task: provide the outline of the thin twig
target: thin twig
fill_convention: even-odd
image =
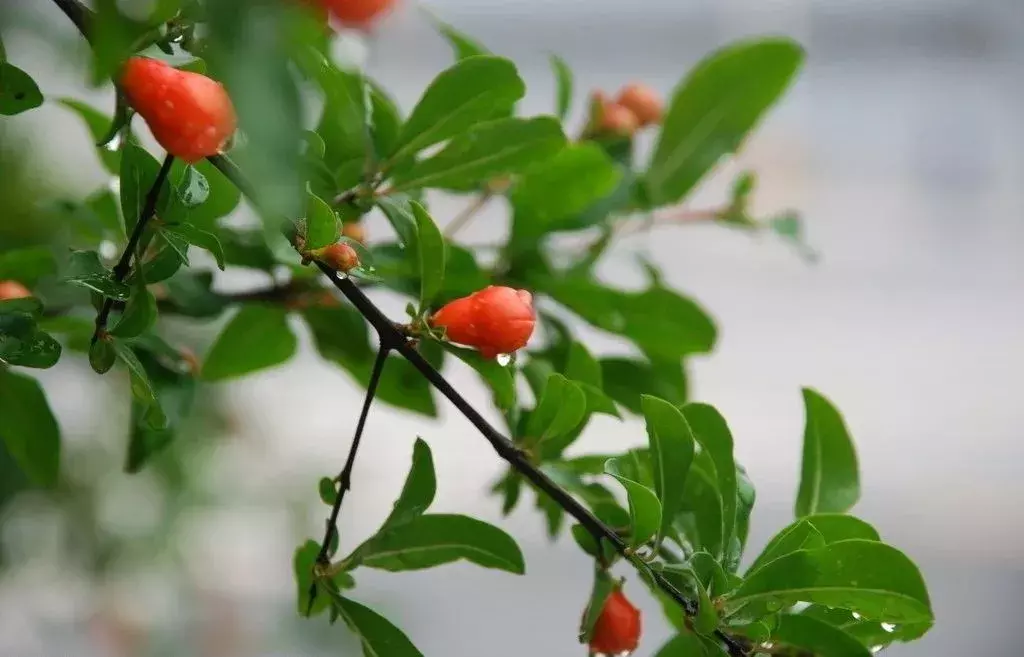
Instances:
[[[481,193],[472,203],[467,206],[445,227],[444,234],[446,238],[451,238],[471,221],[488,202],[492,197],[492,193]]]
[[[54,2],[75,25],[79,31],[90,45],[92,44],[91,29],[94,16],[93,12],[83,4],[77,0],[54,0]]]
[[[175,157],[168,152],[151,187],[148,192],[142,209],[131,235],[119,260],[113,269],[113,277],[118,282],[123,282],[131,270],[131,262],[142,236],[149,221],[154,214],[161,190],[168,176]],[[92,343],[96,342],[105,331],[109,316],[114,304],[114,299],[106,298],[96,318],[96,326],[92,339]]]
[[[342,504],[346,492],[351,489],[351,478],[356,458],[369,410],[376,395],[376,390],[391,347],[382,342],[378,350],[367,387],[367,390],[353,440],[344,466],[338,477],[339,484],[337,493],[326,528],[325,535],[317,560],[318,563],[325,564],[329,561],[329,546],[337,530],[336,526],[337,520]]]

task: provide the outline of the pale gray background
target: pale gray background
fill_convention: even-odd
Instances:
[[[791,518],[803,430],[799,386],[814,385],[839,404],[859,445],[864,496],[856,511],[923,566],[939,623],[924,641],[890,651],[903,656],[1021,655],[1018,610],[1024,602],[1024,513],[1020,510],[1023,343],[1024,225],[1024,9],[1018,0],[559,0],[435,0],[429,4],[439,15],[517,62],[529,88],[525,112],[550,112],[554,92],[545,52],[558,51],[572,65],[581,91],[642,79],[664,92],[705,52],[738,36],[780,31],[808,46],[808,64],[796,87],[749,144],[739,164],[759,171],[758,212],[799,208],[822,261],[810,267],[783,244],[710,227],[672,228],[629,239],[618,248],[604,273],[635,283],[635,254],[652,254],[671,281],[703,303],[720,323],[721,339],[715,354],[693,362],[694,397],[716,404],[731,422],[739,455],[759,490],[750,543],[755,549]],[[185,578],[170,563],[127,571],[122,581],[97,586],[54,570],[38,553],[0,584],[0,654],[19,657],[107,654],[86,640],[85,622],[99,606],[152,626],[158,639],[146,655],[182,655],[178,632],[220,621],[180,590],[193,585],[235,605],[245,639],[222,655],[275,656],[357,654],[344,630],[293,620],[290,557],[298,538],[319,532],[323,510],[312,497],[311,479],[341,464],[361,391],[307,348],[294,363],[234,385],[227,391],[241,418],[237,439],[205,465],[218,504],[197,508],[177,547],[187,566]],[[549,544],[539,516],[524,506],[503,525],[519,539],[527,558],[526,578],[461,565],[415,574],[360,573],[357,599],[387,611],[428,656],[580,655],[574,630],[589,586],[590,567],[569,540]],[[484,492],[502,465],[465,420],[445,408],[436,423],[380,407],[372,416],[342,534],[354,541],[377,526],[400,487],[415,434],[433,446],[441,486],[435,508],[498,521],[497,503]],[[369,67],[408,109],[431,77],[451,61],[447,46],[414,11],[404,11],[383,25]],[[147,479],[117,476],[123,437],[113,430],[123,418],[94,418],[87,401],[68,394],[57,405],[70,440],[110,444],[110,526],[128,533],[146,525]],[[83,129],[66,111],[48,106],[10,121],[33,136],[41,168],[63,167],[70,185],[85,194],[103,181]],[[16,1],[23,22],[5,38],[13,60],[35,75],[48,95],[81,94],[79,64],[38,41],[38,31],[63,19],[47,2]],[[597,452],[643,441],[640,423],[595,422],[580,447]],[[7,522],[6,541],[60,531],[37,499]],[[632,589],[646,611],[647,633],[639,654],[650,655],[668,634],[659,611],[634,583]],[[52,389],[72,393],[95,380],[78,366],[63,365],[45,375]],[[719,202],[737,166],[729,165],[692,200],[695,208]],[[481,216],[464,236],[485,241],[505,224],[500,212]],[[487,396],[466,372],[452,367],[452,377],[481,405]],[[444,220],[460,208],[457,202],[437,198],[434,215]],[[619,342],[594,336],[601,350],[622,350]],[[307,509],[303,523],[290,520],[295,502]],[[71,29],[59,26],[70,47],[77,47]]]

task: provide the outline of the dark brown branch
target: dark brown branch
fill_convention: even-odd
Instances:
[[[116,281],[123,282],[131,270],[131,262],[142,236],[149,221],[155,213],[157,202],[162,188],[167,179],[175,157],[168,152],[151,188],[148,192],[142,209],[131,235],[119,260],[113,270],[113,276]],[[114,304],[114,299],[106,298],[96,318],[96,326],[92,339],[93,344],[100,339],[105,331],[109,316]]]
[[[92,44],[91,30],[94,17],[94,13],[87,7],[77,0],[54,0],[54,2],[72,22],[87,41]]]

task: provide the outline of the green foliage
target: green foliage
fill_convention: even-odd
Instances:
[[[934,622],[928,592],[915,565],[865,522],[847,514],[861,494],[854,442],[835,404],[806,387],[806,426],[795,522],[780,530],[740,574],[756,494],[725,418],[711,405],[690,402],[686,358],[714,350],[719,329],[704,307],[668,285],[655,265],[645,263],[646,284],[631,288],[599,277],[601,259],[623,234],[650,228],[650,211],[684,202],[724,158],[734,154],[790,84],[804,58],[801,47],[787,38],[758,38],[725,45],[684,75],[672,94],[648,164],[637,165],[632,137],[611,139],[565,124],[574,96],[574,76],[565,59],[550,57],[557,91],[552,116],[516,116],[526,88],[514,65],[448,24],[434,20],[457,60],[433,79],[406,116],[367,72],[341,68],[330,58],[332,36],[298,3],[158,0],[146,16],[126,16],[120,2],[100,0],[85,10],[93,52],[91,84],[107,84],[127,57],[159,48],[181,68],[207,74],[225,85],[237,110],[241,132],[221,156],[192,164],[173,161],[164,179],[159,159],[142,147],[130,129],[135,116],[122,95],[99,110],[70,97],[57,100],[85,123],[103,167],[117,182],[47,207],[60,227],[0,251],[0,280],[27,285],[32,297],[0,301],[0,433],[4,451],[34,486],[60,486],[60,429],[40,384],[19,369],[53,367],[66,352],[86,356],[94,372],[129,378],[126,472],[160,466],[212,383],[231,380],[288,362],[299,348],[291,314],[301,317],[319,354],[364,387],[370,383],[378,350],[365,318],[390,339],[376,400],[423,416],[438,415],[435,384],[405,358],[413,348],[436,370],[452,355],[470,367],[485,385],[510,439],[484,432],[510,466],[493,487],[506,516],[530,493],[552,539],[567,526],[583,553],[594,560],[595,580],[579,630],[584,643],[615,583],[609,570],[622,560],[635,567],[679,633],[656,652],[659,657],[723,656],[723,635],[747,643],[751,653],[865,657],[874,647],[920,638]],[[456,513],[428,513],[438,486],[430,448],[417,439],[403,490],[378,530],[338,557],[349,537],[329,532],[324,549],[311,539],[298,546],[293,560],[299,614],[342,619],[369,655],[419,656],[409,638],[384,617],[346,596],[362,567],[397,572],[462,562],[522,575],[526,567],[517,542],[499,527]],[[537,300],[538,337],[508,364],[448,343],[429,323],[434,308],[491,284],[528,289]],[[371,313],[348,279],[335,282],[353,303],[326,294],[332,281],[307,265],[313,251],[341,241],[358,251],[362,267],[349,273],[371,299],[383,288],[408,308],[408,325]],[[798,214],[790,212],[759,220],[751,216],[756,176],[743,171],[720,206],[697,215],[733,229],[774,232],[806,253]],[[587,454],[580,441],[595,414],[620,418],[623,409],[646,420],[647,446]],[[43,102],[38,86],[0,50],[0,115],[20,114]],[[496,228],[487,246],[459,243],[454,233],[491,198],[511,211],[507,234]],[[230,309],[201,366],[162,338],[177,327],[217,319]],[[208,252],[219,270],[256,272],[269,286],[235,294],[220,293],[220,274],[190,261],[191,246]],[[629,355],[599,354],[579,339],[575,326],[582,322],[621,339]],[[426,205],[439,192],[468,195],[469,211],[455,222]],[[391,227],[363,244],[341,234],[379,211]],[[318,497],[333,506],[344,477],[318,480]],[[156,194],[156,217],[128,243],[150,194]],[[233,215],[244,193],[263,221],[255,226]],[[571,253],[554,247],[554,233],[569,233],[585,246]],[[690,618],[665,591],[675,588],[696,605]],[[107,324],[92,321],[104,304],[110,311]],[[457,407],[482,428],[480,417],[460,402]],[[305,99],[323,107],[312,117]],[[528,385],[534,401],[520,399]]]

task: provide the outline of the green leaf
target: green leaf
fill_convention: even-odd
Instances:
[[[748,577],[762,567],[777,559],[799,550],[808,550],[823,547],[826,543],[823,534],[807,519],[801,519],[784,529],[771,539],[762,552],[751,565],[747,572]]]
[[[507,112],[525,94],[525,87],[513,64],[506,59],[490,56],[474,56],[460,61],[436,77],[415,106],[400,132],[390,160],[395,163],[408,159],[421,150],[455,136],[477,124]]]
[[[150,329],[156,321],[158,313],[156,299],[146,286],[144,281],[140,278],[135,285],[135,291],[129,299],[118,322],[110,331],[111,335],[123,338],[129,338],[138,336]]]
[[[640,483],[626,476],[618,458],[613,458],[608,460],[605,466],[606,473],[617,479],[623,486],[627,492],[631,522],[631,545],[635,547],[642,545],[658,533],[662,519],[662,508],[657,496],[654,491]]]
[[[869,649],[847,633],[825,622],[802,615],[782,614],[779,625],[773,633],[773,639],[782,643],[809,651],[821,657],[869,657],[873,654]]]
[[[648,394],[661,398],[677,406],[684,404],[687,398],[687,380],[680,359],[643,361],[618,357],[600,359],[604,391],[614,400],[635,414],[641,414],[641,395]]]
[[[443,235],[433,219],[419,203],[413,202],[411,205],[416,222],[420,278],[421,278],[420,303],[421,309],[427,308],[433,299],[441,290],[444,282],[446,258],[446,246]]]
[[[521,241],[534,239],[550,231],[564,228],[567,220],[581,213],[614,191],[622,178],[622,173],[608,155],[595,143],[586,142],[565,147],[557,154],[527,171],[509,195],[515,212],[514,238]]]
[[[293,52],[283,34],[294,18],[287,3],[268,2],[238,3],[234,0],[209,0],[204,3],[207,19],[203,53],[213,78],[224,84],[237,111],[239,131],[245,135],[244,147],[233,149],[232,156],[253,187],[259,191],[259,208],[266,227],[276,229],[281,217],[300,217],[305,195],[301,154],[299,148],[303,124],[303,103],[292,68]]]
[[[561,57],[553,53],[549,58],[550,63],[556,79],[556,115],[563,122],[567,117],[572,99],[573,91],[573,75],[571,70],[566,61]]]
[[[184,206],[191,209],[200,205],[206,202],[210,195],[210,185],[206,177],[193,165],[189,165],[185,169],[184,179],[180,186],[179,193],[180,199]]]
[[[190,418],[195,397],[196,385],[190,366],[179,351],[152,333],[148,333],[131,341],[132,353],[136,361],[133,367],[140,365],[159,403],[147,401],[143,404],[137,399],[132,405],[132,429],[124,470],[129,473],[138,472],[172,443],[177,433]],[[156,420],[160,420],[160,426],[153,426]]]
[[[614,402],[603,390],[602,372],[600,363],[593,357],[582,343],[572,342],[569,347],[565,368],[565,375],[576,383],[586,393],[588,413],[603,413],[622,418]]]
[[[215,259],[219,268],[223,271],[225,267],[225,253],[220,241],[215,234],[197,227],[189,223],[163,226],[163,232],[171,234],[183,241],[208,251]]]
[[[111,123],[111,117],[82,102],[72,98],[65,97],[58,99],[58,103],[76,113],[85,123],[91,135],[93,144],[99,142],[105,135]],[[121,151],[117,149],[112,150],[106,147],[98,147],[96,151],[108,172],[112,174],[119,174],[120,169]]]
[[[361,551],[361,565],[395,572],[428,568],[464,559],[481,566],[522,574],[525,568],[522,555],[514,539],[498,528],[481,521],[463,515],[424,515],[392,528],[371,540],[371,547]]]
[[[726,544],[723,529],[722,499],[717,488],[717,470],[709,454],[703,450],[696,453],[689,475],[686,480],[682,508],[692,515],[682,517],[687,536],[695,546],[712,554],[717,558],[721,558]]]
[[[417,223],[409,197],[403,194],[395,194],[390,196],[380,197],[376,200],[378,205],[392,226],[399,239],[399,243],[406,248],[410,249],[415,247],[417,243],[416,237]]]
[[[138,403],[142,410],[141,423],[154,429],[164,429],[168,423],[168,419],[162,408],[154,386],[144,366],[130,346],[120,341],[113,341],[113,345],[118,358],[125,364],[129,372],[132,395],[134,400]]]
[[[95,372],[99,374],[104,374],[112,368],[116,360],[117,355],[111,340],[107,339],[98,339],[89,345],[89,359],[90,365]]]
[[[865,619],[848,611],[819,605],[811,605],[801,611],[799,615],[827,623],[857,640],[871,650],[886,646],[897,641],[909,642],[917,639],[924,635],[931,627],[931,622],[915,623],[906,623],[897,625]]]
[[[27,476],[32,483],[41,487],[51,488],[56,485],[59,473],[61,448],[59,427],[47,401],[44,391],[35,379],[0,368],[0,438],[18,466]]]
[[[338,241],[341,227],[336,214],[328,204],[314,194],[308,194],[307,201],[306,226],[306,243],[305,248],[310,251],[328,246]]]
[[[594,628],[608,599],[615,590],[615,582],[606,570],[599,568],[594,569],[594,583],[581,623],[579,638],[580,643],[588,644],[592,637]],[[573,527],[575,536],[575,527],[581,527],[577,525]]]
[[[704,645],[698,636],[686,630],[683,630],[664,645],[655,653],[655,657],[718,657],[716,654],[707,652]]]
[[[317,615],[331,605],[331,599],[325,595],[318,595],[310,609],[309,599],[310,591],[314,582],[314,575],[313,570],[321,547],[313,540],[308,540],[296,549],[293,559],[293,568],[297,589],[297,610],[300,616],[306,616],[308,609],[311,616]]]
[[[202,376],[206,381],[221,381],[245,375],[255,371],[279,365],[290,359],[296,352],[297,340],[288,325],[286,309],[265,305],[252,304],[244,306],[229,322],[210,349],[204,361]]]
[[[0,252],[0,280],[16,280],[30,286],[42,278],[55,274],[57,270],[56,262],[52,249],[45,247],[27,247]]]
[[[663,121],[663,127],[644,181],[649,200],[656,206],[674,203],[685,197],[722,158],[735,152],[769,107],[782,95],[802,62],[804,54],[802,48],[791,40],[782,37],[735,43],[711,54],[693,69],[674,92]]]
[[[823,537],[827,544],[849,539],[859,539],[879,541],[880,537],[876,529],[865,521],[853,516],[835,513],[815,514],[804,518],[811,522]]]
[[[783,604],[807,601],[847,609],[870,619],[894,623],[910,623],[929,622],[933,620],[928,594],[923,580],[916,566],[905,555],[894,548],[879,542],[862,540],[845,540],[813,550],[799,550],[769,563],[745,580],[731,598],[729,604],[735,607],[761,600],[777,600]]]
[[[40,106],[43,101],[43,96],[33,78],[21,69],[7,62],[0,62],[0,115],[13,116]]]
[[[389,621],[372,610],[348,598],[337,596],[334,600],[335,607],[349,628],[358,635],[362,642],[364,657],[422,657],[422,653],[413,645],[406,635]]]
[[[528,446],[536,446],[569,433],[578,426],[585,416],[587,404],[585,393],[575,384],[560,374],[554,373],[549,376],[543,392],[528,421],[523,442]]]
[[[536,288],[547,293],[592,325],[614,334],[621,335],[632,341],[649,356],[664,360],[671,360],[693,353],[707,353],[713,349],[716,339],[716,327],[707,313],[694,302],[667,289],[653,286],[642,292],[625,292],[606,287],[589,278],[575,276],[562,279],[546,278],[530,279]]]
[[[710,636],[718,626],[719,620],[718,614],[710,597],[707,587],[689,565],[669,565],[664,567],[663,573],[680,588],[685,591],[691,589],[696,593],[698,608],[697,614],[693,618],[693,628],[699,635]]]
[[[381,530],[409,522],[419,517],[428,509],[434,498],[436,490],[436,477],[431,453],[428,443],[417,437],[414,447],[411,467],[400,495],[387,519],[382,526]]]
[[[801,479],[795,509],[797,517],[818,513],[847,511],[859,499],[860,491],[857,459],[852,439],[839,412],[832,403],[819,393],[809,388],[802,390],[806,414]]]
[[[392,177],[395,190],[417,189],[426,187],[463,189],[478,186],[497,176],[517,173],[532,165],[549,158],[565,146],[566,140],[559,123],[550,117],[527,119],[509,117],[480,124],[466,132],[455,136],[441,152],[427,159],[415,162],[411,167],[398,172]]]
[[[4,364],[43,369],[51,367],[57,363],[62,351],[61,345],[49,335],[36,327],[35,317],[42,309],[40,302],[34,298],[0,301],[0,365]]]
[[[63,278],[64,282],[86,288],[116,301],[125,301],[130,297],[131,289],[127,284],[114,280],[110,271],[101,263],[98,253],[94,251],[73,251],[70,256],[68,269]]]
[[[675,517],[682,508],[687,476],[694,459],[695,441],[692,430],[681,412],[673,405],[656,397],[645,395],[641,399],[641,405],[646,421],[652,470],[656,493],[662,505],[662,519],[657,540],[658,545],[670,528]]]
[[[483,358],[476,350],[461,348],[446,342],[441,344],[447,352],[451,353],[475,370],[491,389],[494,395],[495,404],[502,410],[508,410],[516,404],[516,394],[513,370],[509,367],[502,366],[494,359]]]
[[[127,234],[131,234],[144,208],[145,200],[157,177],[161,166],[159,162],[143,148],[132,141],[128,141],[122,146],[120,168],[120,193],[121,207]],[[157,213],[166,206],[170,196],[169,183],[165,181],[161,188],[157,209]]]
[[[756,500],[756,491],[751,481],[742,467],[737,463],[737,508],[734,539],[727,545],[727,552],[724,564],[727,569],[733,573],[737,571],[747,540],[749,529],[749,519]]]
[[[722,534],[725,541],[730,540],[734,533],[737,497],[736,468],[733,453],[733,439],[726,421],[712,405],[694,403],[686,405],[682,410],[685,418],[692,429],[698,441],[714,463],[717,480],[716,488],[721,498],[723,527]]]
[[[337,487],[334,481],[329,477],[322,477],[318,483],[318,491],[321,499],[326,505],[330,506],[334,504],[338,495]]]
[[[479,43],[462,32],[456,29],[449,24],[434,18],[433,21],[440,34],[447,40],[452,48],[457,61],[479,55],[484,55],[489,54],[489,51]]]

